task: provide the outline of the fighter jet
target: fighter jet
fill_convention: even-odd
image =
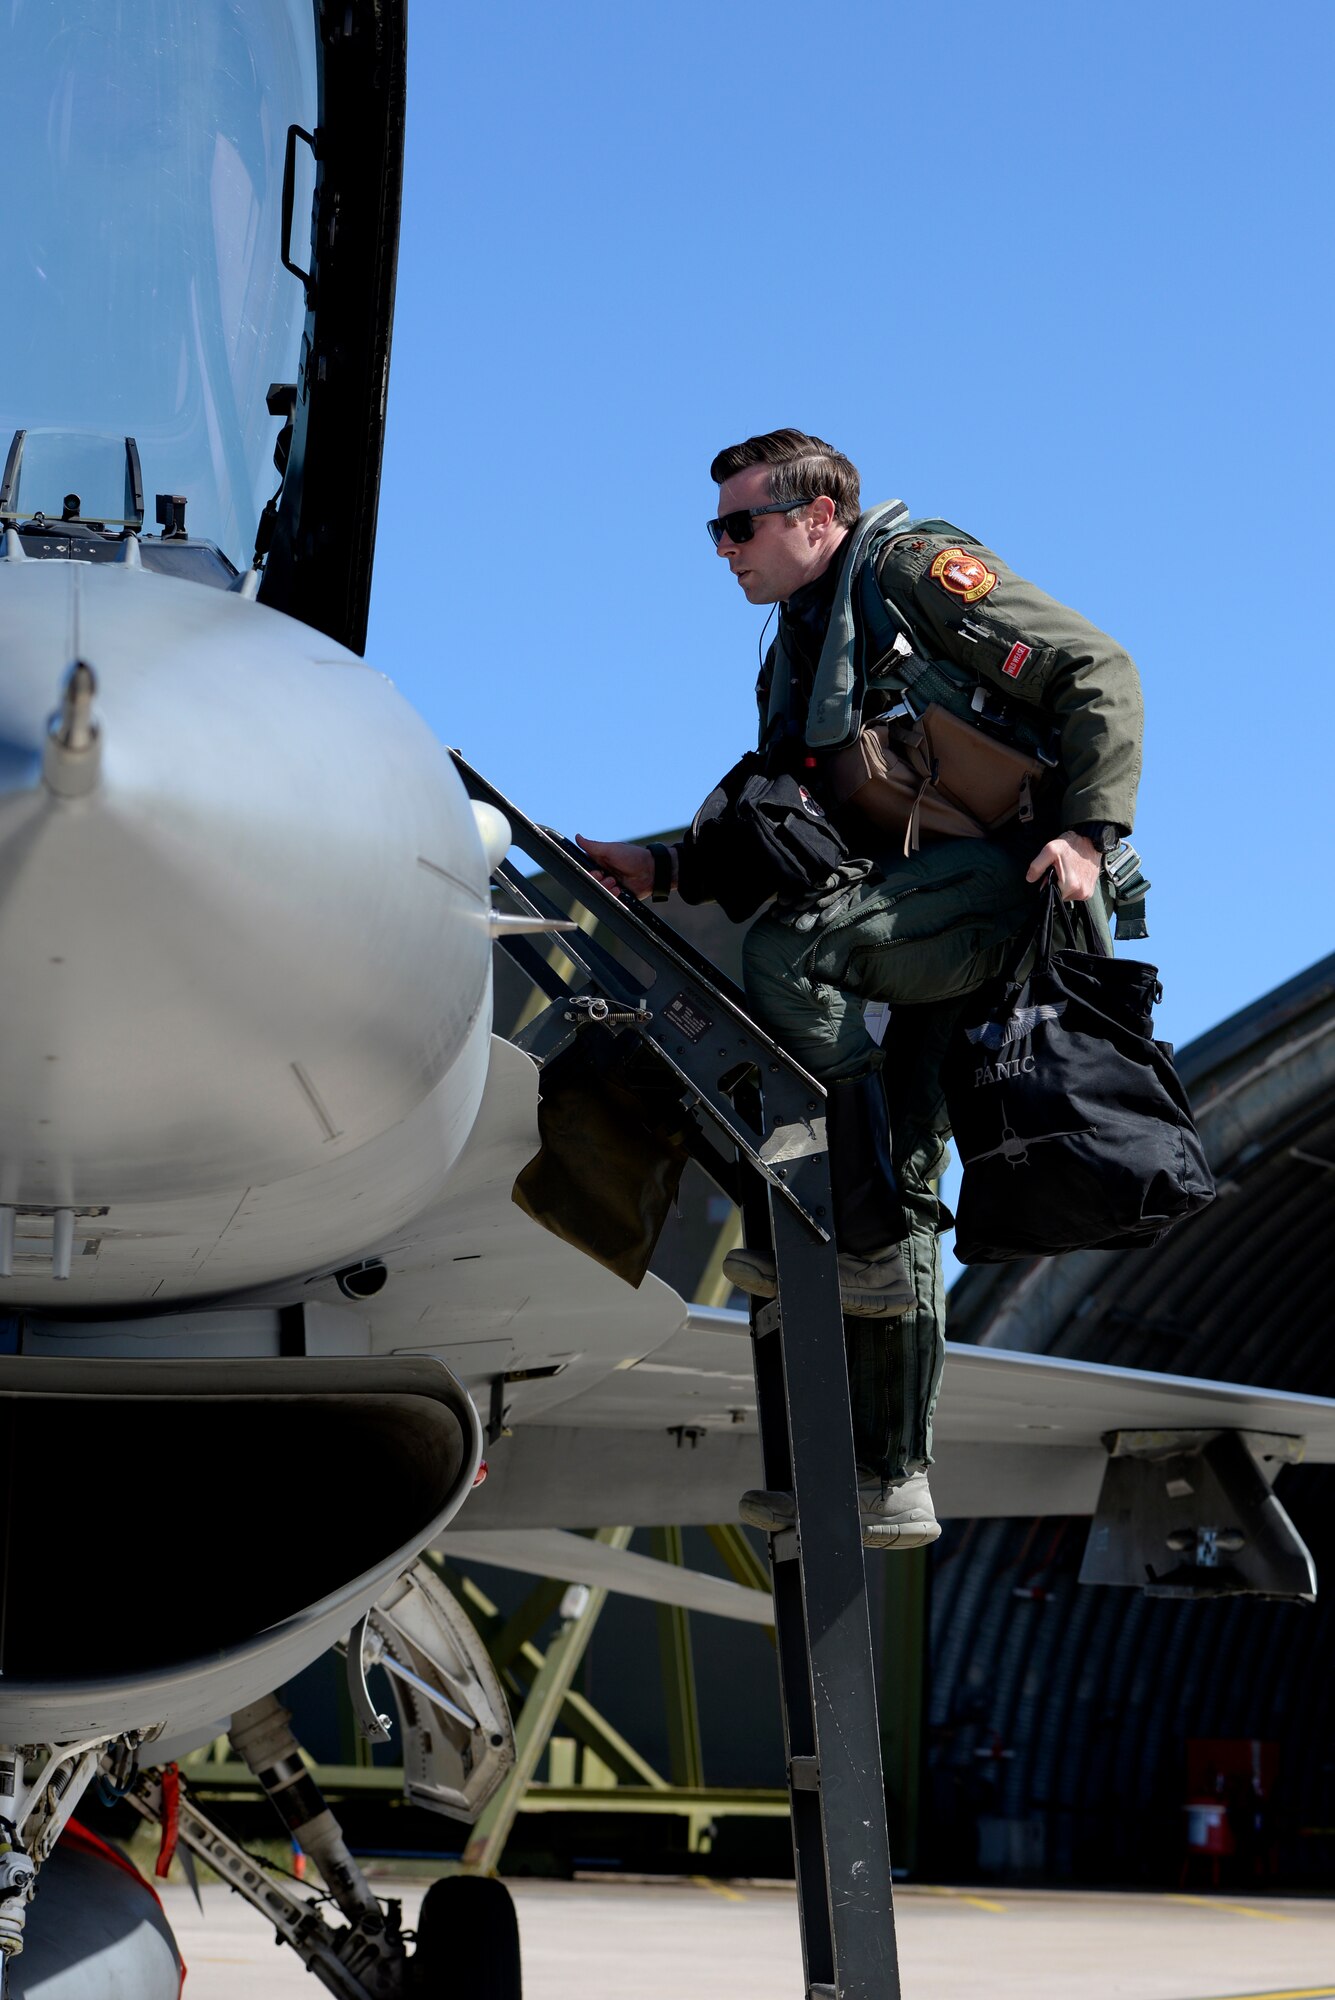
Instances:
[[[365,1672],[386,1669],[416,1800],[468,1821],[493,1794],[514,1754],[510,1717],[480,1640],[419,1553],[438,1544],[492,1462],[469,1516],[490,1557],[645,1589],[619,1554],[555,1532],[591,1524],[722,1518],[758,1472],[754,1389],[743,1317],[693,1309],[652,1276],[634,1289],[515,1207],[511,1187],[538,1146],[539,1060],[492,1033],[492,941],[566,922],[559,912],[497,912],[491,886],[512,831],[363,652],[392,323],[406,64],[405,0],[175,0],[152,10],[108,10],[96,0],[12,0],[0,37],[24,192],[10,204],[5,405],[12,436],[0,488],[0,1417],[6,1448],[0,1575],[0,1956],[12,1995],[176,1994],[178,1956],[144,1889],[74,1819],[89,1786],[130,1799],[243,1893],[329,1990],[353,1999],[448,1988],[449,1909],[423,1917],[414,1959],[309,1779],[276,1689],[339,1643],[366,1734],[384,1736]],[[941,1433],[956,1450],[961,1505],[1095,1510],[1109,1433],[1247,1434],[1293,1595],[1314,1587],[1270,1493],[1282,1433],[1335,1453],[1329,1406],[994,1354],[958,1357]],[[226,1730],[332,1893],[341,1924],[236,1850],[178,1785],[176,1759]],[[298,1499],[311,1528],[298,1545],[274,1526],[266,1489]],[[678,1575],[647,1587],[721,1609],[722,1595]],[[136,1479],[133,1519],[105,1499],[110,1471]],[[1070,1449],[1016,1447],[1048,1415]]]

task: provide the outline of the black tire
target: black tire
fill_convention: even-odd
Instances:
[[[410,1991],[419,2000],[522,2000],[522,1979],[518,1925],[513,1901],[505,1884],[493,1878],[462,1875],[438,1880],[426,1892],[418,1919]]]

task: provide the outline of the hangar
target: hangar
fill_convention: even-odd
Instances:
[[[1077,1581],[1089,1527],[1085,1516],[951,1519],[936,1549],[869,1568],[873,1623],[881,1647],[883,1735],[895,1861],[921,1874],[1175,1883],[1194,1867],[1187,1809],[1203,1790],[1234,1803],[1223,1871],[1292,1882],[1325,1876],[1335,1833],[1335,1761],[1323,1720],[1326,1666],[1335,1639],[1329,1586],[1313,1606],[1235,1598],[1213,1603],[1168,1602]],[[966,1271],[950,1293],[951,1341],[1306,1395],[1335,1393],[1335,1358],[1326,1352],[1335,1165],[1335,954],[1240,1011],[1178,1053],[1221,1195],[1210,1210],[1148,1251],[1093,1252]],[[732,1217],[688,1174],[653,1267],[687,1298],[726,1305],[716,1274]],[[631,1658],[635,1614],[614,1605],[597,1645],[599,1685],[632,1734],[655,1730]],[[1335,1573],[1335,1534],[1326,1526],[1335,1476],[1325,1465],[1288,1467],[1279,1492],[1327,1585]],[[759,1713],[750,1753],[718,1711],[714,1727],[733,1782],[772,1783],[773,1730]],[[674,909],[675,924],[724,969],[736,970],[743,931],[707,906]],[[708,1767],[712,1694],[708,1669],[698,1677]],[[726,1679],[719,1643],[700,1648]],[[735,1626],[727,1636],[734,1656],[749,1643]],[[507,986],[498,968],[501,1019]]]
[[[1313,1554],[1323,1586],[1314,1606],[1255,1602],[1169,1603],[1077,1584],[1083,1521],[953,1523],[932,1553],[921,1835],[934,1863],[1100,1880],[1176,1880],[1187,1857],[1184,1810],[1202,1786],[1233,1796],[1254,1780],[1255,1811],[1234,1814],[1232,1867],[1283,1880],[1327,1879],[1335,1834],[1335,1758],[1327,1699],[1335,1626],[1332,1470],[1300,1464],[1285,1472],[1281,1498]],[[1178,1056],[1220,1189],[1213,1208],[1148,1252],[1094,1253],[966,1272],[950,1293],[950,1333],[960,1341],[1324,1396],[1335,1387],[1331,1292],[1335,1207],[1335,956],[1329,956],[1206,1033]]]

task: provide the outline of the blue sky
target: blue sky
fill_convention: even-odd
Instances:
[[[1136,836],[1153,882],[1150,947],[1167,984],[1159,1031],[1182,1042],[1330,949],[1330,77],[1335,66],[1335,7],[1298,0],[1263,10],[1231,0],[910,8],[887,0],[708,8],[694,0],[493,0],[482,8],[413,0],[407,169],[387,454],[369,652],[438,730],[538,819],[610,838],[680,823],[750,740],[759,623],[704,537],[714,451],[757,430],[791,422],[831,439],[860,465],[866,502],[893,496],[957,523],[1127,644],[1147,684],[1147,757]]]

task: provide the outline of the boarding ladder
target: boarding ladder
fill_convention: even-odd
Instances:
[[[513,1038],[541,1067],[566,1048],[591,1020],[640,1038],[655,1054],[654,1074],[673,1081],[690,1127],[686,1147],[718,1187],[740,1206],[748,1245],[772,1244],[777,1270],[777,1299],[752,1305],[751,1322],[765,1486],[796,1495],[796,1528],[769,1537],[806,1994],[810,2000],[900,2000],[888,1831],[855,1479],[851,1420],[825,1140],[824,1090],[749,1018],[743,995],[652,910],[602,888],[575,846],[530,821],[455,753],[456,766],[472,799],[504,814],[517,847],[544,871],[550,883],[595,918],[603,936],[563,931],[559,946],[574,971],[562,978],[539,941],[517,932],[501,937],[502,946],[550,1003]],[[516,916],[557,921],[567,914],[512,864],[504,861],[492,878]]]

